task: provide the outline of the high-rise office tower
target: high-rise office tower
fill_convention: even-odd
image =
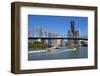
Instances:
[[[39,37],[43,37],[43,28],[41,27],[39,27]]]
[[[48,45],[52,45],[52,40],[50,39],[48,39]],[[48,38],[51,38],[51,34],[52,33],[48,32]]]
[[[66,47],[70,48],[74,48],[73,39],[68,39],[68,46]],[[73,38],[73,34],[69,29],[68,32],[68,38]]]
[[[71,20],[70,23],[71,31],[73,35],[74,38],[75,28],[75,24],[74,20]]]
[[[76,39],[75,41],[74,39],[74,45],[75,43],[76,47],[79,47],[80,43],[80,40]],[[79,38],[80,36],[80,32],[81,31],[77,30],[75,32],[75,38]]]

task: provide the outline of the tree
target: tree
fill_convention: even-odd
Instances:
[[[83,47],[88,46],[87,42],[83,41],[81,41],[81,44]]]
[[[34,43],[29,42],[28,44],[28,48],[35,49],[36,50],[37,48],[37,50],[41,49],[45,49],[48,48],[48,45],[45,43],[40,42],[36,41],[32,42]]]

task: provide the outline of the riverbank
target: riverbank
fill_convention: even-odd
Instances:
[[[38,53],[47,52],[49,50],[45,49],[47,50],[41,50],[31,51],[33,50],[27,52],[30,53]],[[77,49],[75,48],[73,49],[66,49],[66,51],[75,51]],[[56,49],[54,49],[50,50],[52,51]],[[57,49],[55,50],[60,50],[61,49]]]

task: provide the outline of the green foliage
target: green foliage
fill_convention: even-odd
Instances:
[[[28,42],[28,48],[39,49],[44,49],[48,48],[48,45],[47,44],[42,42],[35,41],[32,43],[33,42]]]
[[[88,45],[85,41],[81,41],[81,45],[84,47],[88,46]]]

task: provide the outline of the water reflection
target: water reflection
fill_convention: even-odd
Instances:
[[[68,48],[54,49],[50,51],[46,51],[48,50],[42,52],[30,53],[29,51],[28,56],[28,60],[49,60],[62,59],[71,59],[84,58],[88,58],[88,48],[86,47],[79,47],[81,48],[77,48],[76,50],[70,50],[72,49],[69,50]]]

